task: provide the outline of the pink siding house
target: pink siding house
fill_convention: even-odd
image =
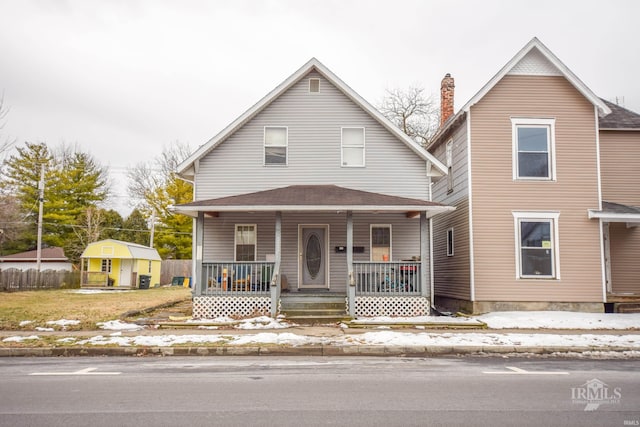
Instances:
[[[428,148],[448,169],[449,177],[433,184],[433,200],[457,208],[433,219],[435,305],[475,312],[552,309],[591,311],[621,311],[640,301],[640,270],[635,262],[640,256],[640,191],[640,115],[600,99],[540,41],[535,37],[457,112],[453,113],[454,80],[448,74],[442,81],[442,126]]]

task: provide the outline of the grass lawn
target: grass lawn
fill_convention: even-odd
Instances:
[[[0,293],[0,330],[32,330],[36,327],[52,327],[60,330],[59,326],[46,325],[46,321],[69,320],[79,320],[80,324],[76,326],[67,326],[67,330],[96,329],[96,322],[114,320],[124,313],[133,310],[139,310],[156,306],[167,303],[188,300],[191,296],[191,290],[183,287],[164,287],[145,290],[115,291],[88,294],[78,293],[78,289],[70,290],[49,290],[6,293]],[[20,322],[30,321],[32,322],[20,327]]]

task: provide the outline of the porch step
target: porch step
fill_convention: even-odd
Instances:
[[[341,294],[317,294],[306,293],[302,294],[295,294],[281,295],[281,312],[287,319],[297,323],[311,324],[316,323],[330,323],[342,321],[347,318],[345,295]]]

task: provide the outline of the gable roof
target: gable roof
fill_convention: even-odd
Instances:
[[[436,134],[432,140],[432,145],[455,124],[459,122],[459,117],[467,113],[473,105],[477,103],[504,77],[509,73],[523,75],[528,74],[527,69],[527,62],[532,59],[542,62],[547,75],[557,75],[565,77],[584,97],[597,107],[601,116],[605,116],[611,113],[611,109],[602,99],[598,97],[557,57],[541,42],[538,38],[534,37],[510,60],[454,115],[448,119]]]
[[[454,210],[455,208],[426,200],[401,197],[346,188],[334,185],[294,185],[285,187],[262,191],[193,202],[176,206],[175,210],[180,213],[191,215],[200,211],[216,212],[245,210],[252,211],[349,211],[393,211],[397,212],[406,211],[427,211],[433,215],[442,212]]]
[[[447,168],[437,159],[403,132],[363,98],[352,89],[319,61],[316,58],[312,58],[289,77],[220,132],[200,147],[194,152],[176,168],[178,175],[186,179],[193,179],[197,162],[224,141],[231,135],[247,123],[268,106],[277,98],[290,88],[311,71],[315,71],[325,78],[352,101],[360,107],[392,134],[410,148],[413,152],[436,168],[436,171],[430,172],[434,176],[442,176],[446,174]]]
[[[64,249],[60,247],[49,247],[41,249],[41,262],[64,262],[69,261],[64,253]],[[37,250],[33,250],[0,257],[0,262],[6,261],[17,262],[28,262],[37,261]]]
[[[640,130],[640,114],[624,108],[616,104],[603,99],[603,102],[611,109],[611,113],[599,119],[599,124],[600,130],[616,129],[617,130]]]
[[[80,258],[91,258],[88,253],[92,247],[104,245],[106,243],[111,243],[124,246],[128,251],[131,257],[110,257],[113,258],[119,258],[152,260],[156,260],[160,261],[161,259],[156,249],[135,243],[117,240],[115,239],[106,239],[88,244]],[[99,258],[109,258],[108,256],[100,255]]]

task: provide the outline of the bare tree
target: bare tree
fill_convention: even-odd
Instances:
[[[439,108],[432,96],[425,96],[423,88],[416,86],[411,86],[407,89],[387,89],[386,93],[378,107],[382,114],[402,130],[407,135],[423,146],[426,146],[429,141],[431,136],[436,133],[439,123]]]
[[[150,201],[155,198],[157,191],[165,186],[173,179],[176,167],[185,159],[190,155],[191,151],[189,145],[177,141],[169,146],[164,148],[160,156],[156,157],[151,163],[140,163],[129,169],[127,174],[128,180],[128,193],[135,202],[135,206],[148,215],[151,209],[151,205]]]

